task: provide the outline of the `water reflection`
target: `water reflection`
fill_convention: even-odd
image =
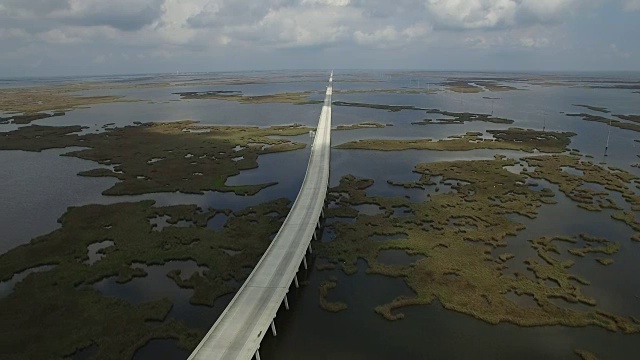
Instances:
[[[174,304],[168,316],[184,321],[188,326],[201,329],[207,329],[212,325],[231,299],[232,295],[228,295],[218,298],[213,307],[190,305],[189,300],[194,290],[181,288],[166,275],[173,270],[180,270],[182,279],[186,279],[196,272],[202,274],[209,268],[199,266],[193,261],[171,261],[161,266],[148,266],[141,264],[131,264],[134,267],[143,269],[148,275],[142,278],[136,278],[124,284],[117,283],[115,278],[107,278],[93,285],[94,288],[105,295],[121,298],[131,303],[136,304],[167,298]]]
[[[499,249],[494,253],[510,253],[517,254],[516,258],[509,260],[509,267],[505,272],[510,273],[518,272],[533,277],[532,273],[527,269],[524,260],[535,259],[539,262],[544,262],[531,247],[529,240],[545,236],[576,236],[583,233],[621,243],[620,252],[611,257],[616,260],[616,266],[605,267],[594,260],[598,257],[607,257],[601,254],[587,255],[584,259],[567,254],[568,247],[580,247],[584,246],[581,242],[569,245],[563,242],[556,242],[563,258],[575,260],[576,264],[567,271],[590,281],[591,285],[582,287],[584,293],[595,298],[599,307],[606,311],[640,316],[637,291],[640,287],[640,280],[632,270],[634,262],[640,259],[640,248],[629,239],[635,232],[620,221],[603,221],[614,212],[606,209],[601,212],[593,212],[582,209],[558,190],[557,186],[544,181],[536,180],[542,186],[554,190],[556,205],[544,205],[540,208],[538,217],[534,219],[512,214],[507,216],[513,221],[524,224],[527,228],[516,236],[507,238],[507,247]],[[619,286],[620,282],[627,285]]]
[[[224,214],[217,214],[207,222],[207,228],[218,231],[222,229],[226,223],[228,219],[228,216]]]
[[[189,356],[190,352],[179,347],[177,340],[173,339],[153,339],[135,353],[133,359],[137,360],[156,359],[185,359]]]
[[[104,250],[114,245],[114,241],[106,240],[101,242],[90,244],[87,248],[88,254],[88,259],[85,264],[91,265],[102,259],[105,255],[103,251]]]
[[[22,281],[26,278],[33,273],[51,271],[56,265],[44,265],[25,270],[19,273],[14,274],[11,279],[6,281],[0,282],[0,298],[3,298],[9,295],[13,290],[14,286]]]

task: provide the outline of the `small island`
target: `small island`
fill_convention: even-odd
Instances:
[[[363,140],[348,142],[334,147],[338,149],[353,149],[387,151],[420,150],[447,151],[467,151],[479,149],[490,149],[513,150],[532,152],[536,150],[543,152],[557,153],[566,151],[571,139],[576,134],[567,132],[546,132],[528,129],[511,128],[506,130],[488,130],[487,132],[493,138],[484,138],[482,133],[471,132],[463,135],[435,141],[430,139],[410,140]]]

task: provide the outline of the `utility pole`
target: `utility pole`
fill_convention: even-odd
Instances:
[[[607,157],[608,155],[608,150],[610,138],[611,130],[611,118],[609,121],[608,130],[608,134],[605,148],[605,152],[604,156]]]

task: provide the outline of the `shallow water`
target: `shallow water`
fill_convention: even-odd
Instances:
[[[212,229],[217,231],[222,229],[226,223],[229,217],[223,214],[217,214],[207,222],[207,228]]]
[[[309,281],[309,286],[303,289],[289,312],[281,311],[276,319],[276,325],[280,329],[277,337],[272,337],[269,331],[260,349],[262,359],[388,359],[392,358],[419,359],[434,357],[457,359],[574,359],[574,348],[584,348],[612,359],[626,359],[637,351],[637,336],[616,334],[599,328],[569,328],[561,326],[524,328],[509,324],[492,325],[467,315],[446,310],[435,300],[431,305],[407,307],[400,311],[405,314],[404,320],[388,321],[373,311],[374,306],[388,302],[398,295],[412,296],[411,292],[401,280],[373,275],[365,275],[366,264],[360,261],[358,274],[349,277],[340,273],[312,272]],[[330,301],[343,301],[350,307],[335,315],[320,310],[317,288],[322,281],[331,276],[337,276],[337,288],[332,290]]]
[[[628,359],[637,353],[638,336],[616,334],[597,328],[536,327],[522,328],[508,324],[493,325],[442,308],[438,303],[402,309],[407,318],[390,323],[372,310],[400,295],[413,295],[402,279],[365,274],[366,263],[360,260],[358,274],[349,277],[338,271],[320,272],[310,266],[308,286],[290,292],[291,311],[280,311],[277,319],[278,337],[267,335],[261,347],[262,359],[304,359],[472,358],[573,359],[573,348],[584,348],[609,359]],[[333,101],[404,105],[458,112],[467,111],[514,119],[514,125],[473,122],[462,125],[414,125],[410,123],[443,116],[408,110],[398,112],[343,106],[333,107],[333,126],[372,122],[394,125],[386,128],[334,131],[333,145],[366,138],[397,139],[440,139],[469,132],[514,127],[577,132],[569,147],[593,156],[596,163],[602,161],[640,175],[640,170],[629,166],[640,161],[639,133],[612,127],[607,158],[604,153],[609,126],[568,116],[564,113],[596,113],[572,104],[605,106],[615,114],[640,114],[639,96],[628,90],[593,89],[532,85],[519,82],[508,84],[530,90],[491,93],[461,94],[445,91],[434,94],[334,94]],[[283,197],[293,201],[304,178],[310,147],[305,150],[259,156],[259,167],[228,179],[227,185],[279,182],[251,197],[209,191],[201,196],[171,193],[136,196],[108,197],[100,195],[117,180],[105,178],[82,178],[76,173],[98,167],[94,162],[58,156],[71,150],[49,150],[38,153],[0,150],[0,200],[6,206],[0,207],[0,254],[60,227],[57,221],[67,207],[153,199],[158,205],[195,204],[203,208],[238,209]],[[192,120],[206,124],[268,126],[298,123],[314,127],[322,105],[248,104],[217,100],[181,100],[175,92],[222,90],[237,90],[251,96],[283,92],[312,91],[312,99],[322,99],[327,73],[270,72],[254,74],[213,74],[142,76],[135,82],[193,82],[259,76],[273,82],[243,85],[194,85],[157,88],[101,90],[81,93],[85,95],[120,95],[140,102],[101,104],[71,111],[64,116],[36,121],[40,125],[84,125],[84,133],[104,131],[104,125],[126,126],[138,122]],[[621,242],[620,252],[612,257],[616,263],[606,267],[594,261],[600,254],[578,259],[570,271],[593,282],[583,288],[585,294],[595,297],[603,310],[640,317],[639,245],[628,240],[633,233],[625,224],[610,220],[611,210],[596,214],[579,208],[549,184],[535,179],[540,187],[551,187],[557,194],[558,205],[544,205],[537,220],[512,216],[528,228],[517,236],[507,239],[509,245],[493,253],[511,252],[517,257],[508,261],[512,269],[527,273],[523,260],[537,256],[527,240],[546,235],[576,235],[583,232]],[[416,151],[390,152],[333,149],[330,186],[337,185],[341,177],[348,174],[376,180],[368,195],[409,197],[410,201],[425,201],[435,190],[406,189],[388,184],[387,180],[398,182],[416,181],[420,176],[412,171],[419,162],[491,159],[499,153],[514,158],[532,155],[518,151],[479,150],[463,152]],[[135,303],[169,297],[174,303],[170,316],[185,321],[188,325],[205,330],[213,324],[233,295],[222,296],[213,308],[189,305],[191,290],[178,288],[165,274],[176,267],[187,271],[201,271],[194,262],[171,262],[162,266],[144,267],[149,275],[121,285],[107,278],[94,286],[104,293]],[[444,89],[436,84],[450,76],[481,77],[487,74],[393,73],[369,72],[336,72],[334,90],[420,88]],[[136,353],[135,359],[184,358],[189,354],[177,348],[174,340],[153,340]],[[336,315],[319,309],[318,284],[332,276],[338,277],[338,285],[329,295],[330,301],[343,301],[350,307]],[[209,228],[220,229],[228,218],[219,214],[208,223]],[[334,241],[335,231],[326,226],[320,241]],[[130,76],[92,79],[96,81],[131,82]],[[403,266],[417,260],[393,253]],[[16,125],[0,123],[0,132],[15,130]],[[310,144],[312,140],[307,134],[290,139]],[[372,215],[377,210],[365,205],[360,213]],[[354,219],[328,219],[327,226],[339,221],[351,223]],[[91,260],[100,261],[96,248],[90,248]],[[393,216],[412,216],[396,208]],[[365,79],[374,82],[339,82],[343,80]],[[12,286],[2,283],[2,291],[9,293]],[[0,86],[17,86],[15,82],[0,82]],[[370,240],[402,239],[402,235]],[[451,188],[440,183],[440,194]],[[20,84],[29,86],[38,81],[30,80]],[[56,79],[52,84],[73,79]],[[621,204],[619,193],[613,196]]]
[[[108,247],[114,246],[114,242],[110,240],[106,240],[101,242],[91,244],[87,247],[88,253],[88,260],[84,263],[90,265],[95,263],[104,258],[104,254],[99,251],[109,248]]]
[[[180,348],[178,345],[177,340],[171,339],[153,339],[135,353],[133,359],[146,359],[157,358],[160,356],[165,359],[180,359],[189,357],[190,352]]]
[[[189,300],[194,291],[190,289],[183,289],[177,286],[175,282],[166,275],[173,270],[181,270],[181,277],[185,279],[190,277],[194,272],[202,273],[209,268],[199,266],[193,261],[171,261],[159,266],[148,266],[134,263],[132,267],[141,268],[148,274],[142,278],[136,278],[124,284],[117,283],[113,277],[102,280],[92,286],[105,295],[121,298],[135,304],[158,300],[165,298],[171,300],[174,305],[168,315],[183,321],[188,325],[195,328],[204,329],[210,327],[231,299],[232,295],[226,295],[217,299],[213,307],[190,305]]]
[[[516,215],[510,215],[512,220],[524,224],[527,228],[516,236],[507,238],[507,247],[496,250],[493,254],[508,253],[518,254],[515,258],[510,260],[508,273],[519,272],[534,277],[527,269],[523,261],[529,258],[544,262],[530,246],[530,240],[545,236],[577,236],[582,233],[620,243],[622,248],[616,255],[588,254],[583,258],[567,254],[566,249],[573,247],[583,247],[585,242],[579,241],[576,245],[560,242],[555,243],[561,250],[562,256],[557,257],[564,259],[572,259],[577,263],[568,271],[589,281],[591,285],[582,287],[584,293],[596,299],[599,307],[608,312],[627,314],[636,317],[640,317],[640,301],[637,297],[640,287],[640,279],[632,269],[637,268],[635,264],[640,257],[640,246],[629,239],[635,232],[620,221],[608,221],[605,227],[603,221],[614,211],[591,212],[580,208],[557,189],[553,184],[535,179],[539,184],[553,190],[556,194],[555,200],[559,203],[554,205],[544,205],[539,210],[539,217],[534,220]],[[595,258],[613,258],[617,262],[609,266],[604,266],[597,262]]]
[[[5,297],[12,293],[15,285],[19,283],[32,273],[41,272],[45,272],[53,269],[56,265],[44,265],[35,267],[22,271],[19,273],[14,274],[12,278],[6,281],[0,282],[0,298]]]

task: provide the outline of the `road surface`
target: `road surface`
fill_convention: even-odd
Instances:
[[[329,179],[331,122],[332,72],[311,152],[308,168],[300,191],[282,227],[261,259],[225,310],[188,359],[251,359],[257,353],[263,337],[270,327],[275,334],[275,326],[272,322],[287,293],[292,282],[297,282],[296,274],[304,257],[316,230],[324,205]]]

